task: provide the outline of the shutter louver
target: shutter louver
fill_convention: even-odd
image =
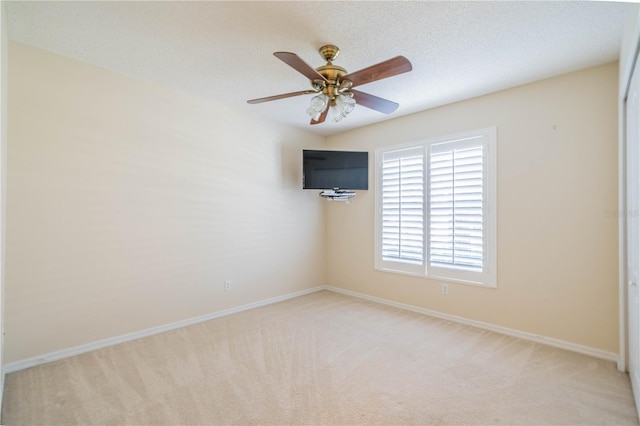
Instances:
[[[429,245],[429,266],[482,272],[484,263],[483,254],[483,146],[476,144],[466,147],[453,147],[443,144],[432,146],[429,164],[430,168],[429,207],[430,222]]]
[[[424,260],[424,150],[410,150],[409,151],[391,153],[383,158],[381,169],[382,175],[381,183],[382,197],[381,215],[382,221],[382,237],[381,246],[383,259],[422,265]]]

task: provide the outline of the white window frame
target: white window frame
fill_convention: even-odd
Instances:
[[[375,269],[382,271],[422,277],[435,280],[456,282],[493,288],[497,287],[497,205],[496,150],[497,130],[495,126],[406,144],[378,148],[375,152]],[[429,267],[430,238],[429,194],[430,182],[429,158],[432,147],[444,144],[467,145],[471,143],[483,146],[483,265],[481,273],[453,268]],[[405,151],[409,152],[418,149],[422,150],[424,160],[423,169],[423,257],[421,263],[411,263],[383,258],[382,253],[382,164],[383,158]]]

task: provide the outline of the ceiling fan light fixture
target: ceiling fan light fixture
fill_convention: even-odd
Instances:
[[[342,80],[338,88],[340,91],[347,90],[353,86],[353,84],[350,80],[344,79],[346,80]]]
[[[309,107],[306,112],[310,116],[316,120],[320,115],[327,107],[329,99],[327,95],[323,93],[320,93],[312,98]]]
[[[336,96],[334,101],[331,105],[333,117],[334,121],[338,122],[345,118],[348,114],[352,112],[355,107],[356,103],[351,93],[347,94],[341,93]]]

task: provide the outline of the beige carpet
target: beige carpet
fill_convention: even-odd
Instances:
[[[181,424],[185,425],[208,424],[363,424],[571,424],[638,424],[627,375],[617,372],[613,363],[329,292],[325,291],[10,374],[6,377],[3,424],[83,424]]]

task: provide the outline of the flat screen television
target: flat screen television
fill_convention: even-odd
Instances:
[[[303,150],[303,189],[319,189],[324,190],[331,189],[338,190],[368,190],[368,152],[352,151]]]

